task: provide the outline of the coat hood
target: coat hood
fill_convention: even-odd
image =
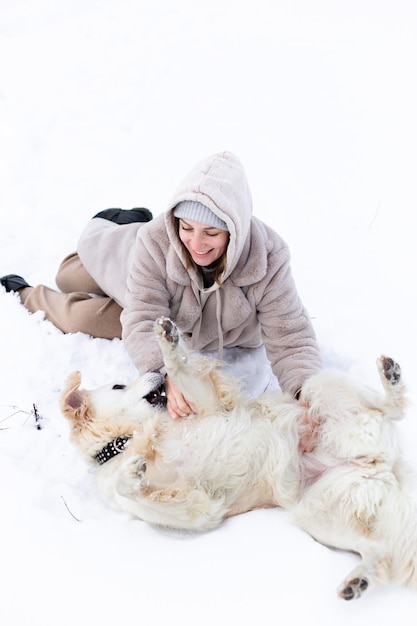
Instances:
[[[230,275],[237,263],[247,240],[250,235],[252,208],[252,199],[245,173],[242,164],[234,154],[226,151],[212,155],[197,164],[182,181],[172,198],[165,215],[165,220],[167,232],[174,250],[185,265],[185,257],[183,248],[176,231],[173,210],[179,202],[187,200],[200,202],[226,223],[230,236],[227,252],[226,270],[222,278],[223,281]]]

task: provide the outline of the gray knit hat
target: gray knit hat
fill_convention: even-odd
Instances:
[[[208,208],[202,203],[195,201],[182,201],[174,208],[173,213],[176,218],[188,219],[215,228],[228,231],[226,223],[217,216]]]

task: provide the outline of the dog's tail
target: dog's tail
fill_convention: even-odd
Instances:
[[[375,534],[384,538],[385,543],[388,547],[389,561],[389,577],[393,583],[417,590],[417,480],[415,475],[406,468],[401,467],[401,471],[397,472],[399,487],[382,505],[376,523]]]

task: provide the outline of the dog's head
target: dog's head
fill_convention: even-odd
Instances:
[[[61,398],[61,409],[65,417],[70,421],[72,439],[89,458],[93,457],[111,440],[121,436],[130,436],[134,431],[139,430],[144,422],[155,416],[155,411],[166,411],[166,399],[163,375],[157,372],[146,374],[128,385],[121,384],[105,385],[93,390],[80,389],[81,377],[80,372],[75,372],[69,376]]]

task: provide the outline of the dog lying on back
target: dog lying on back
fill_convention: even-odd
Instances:
[[[99,487],[107,498],[124,511],[151,524],[173,529],[205,531],[214,528],[225,518],[260,507],[281,507],[291,510],[296,523],[318,541],[331,547],[357,552],[363,559],[339,586],[338,593],[344,599],[358,598],[371,585],[393,582],[417,588],[417,512],[413,480],[402,463],[393,421],[404,417],[405,391],[398,364],[385,356],[377,360],[384,394],[373,392],[342,374],[323,370],[304,385],[299,403],[281,392],[270,392],[252,401],[242,394],[237,381],[217,368],[213,361],[186,348],[174,323],[165,317],[155,323],[155,332],[162,350],[167,373],[198,408],[198,413],[186,419],[173,420],[167,412],[163,376],[158,373],[146,374],[130,385],[109,385],[90,391],[80,389],[81,377],[77,371],[70,377],[62,397],[62,411],[72,424],[72,439],[84,455],[97,469]],[[316,434],[312,452],[302,454],[299,443],[309,428]]]

